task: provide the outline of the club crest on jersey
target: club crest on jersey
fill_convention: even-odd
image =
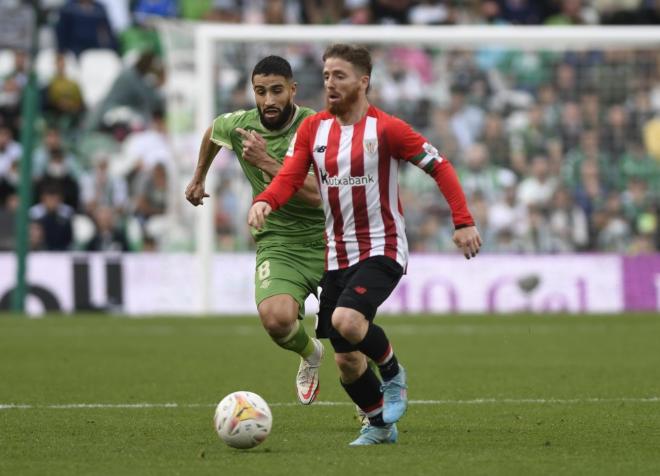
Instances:
[[[366,151],[370,154],[375,154],[378,149],[378,140],[376,139],[366,139],[368,140],[364,140],[364,147]]]

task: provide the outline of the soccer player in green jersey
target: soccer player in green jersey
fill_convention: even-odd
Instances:
[[[318,284],[324,272],[325,249],[324,230],[325,219],[314,173],[308,175],[302,188],[289,204],[270,216],[261,230],[251,229],[257,245],[255,281],[255,298],[262,325],[277,345],[300,355],[301,360],[296,379],[297,395],[301,404],[311,404],[316,398],[319,388],[318,371],[324,348],[320,341],[308,335],[299,320],[304,315],[304,302],[309,294],[316,293]],[[202,140],[197,166],[192,179],[185,192],[187,200],[196,206],[202,204],[204,198],[209,196],[205,189],[205,179],[212,161],[222,147],[233,150],[246,177],[252,186],[253,197],[264,191],[268,184],[280,169],[292,138],[303,119],[315,113],[312,109],[297,106],[294,102],[296,88],[290,64],[282,57],[268,56],[257,63],[252,73],[252,85],[257,107],[250,110],[240,110],[220,115],[206,131]]]

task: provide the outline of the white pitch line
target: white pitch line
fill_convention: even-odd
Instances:
[[[560,399],[554,398],[542,399],[522,398],[518,399],[508,398],[486,398],[462,400],[410,400],[410,405],[473,405],[496,404],[580,404],[585,403],[596,404],[619,403],[660,403],[660,397],[648,397],[592,398]],[[60,404],[28,404],[8,403],[0,404],[0,410],[23,409],[140,409],[163,408],[213,408],[217,404],[199,403],[153,403],[143,402],[141,403],[82,403]],[[349,402],[319,401],[314,403],[315,406],[346,406],[353,404]],[[290,407],[299,406],[299,402],[276,402],[268,405],[275,407]]]

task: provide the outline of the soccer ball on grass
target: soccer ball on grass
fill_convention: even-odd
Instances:
[[[220,438],[228,445],[234,448],[243,449],[253,448],[263,442],[270,433],[272,425],[272,413],[264,399],[255,393],[247,391],[238,391],[225,396],[216,407],[214,418],[214,427]]]

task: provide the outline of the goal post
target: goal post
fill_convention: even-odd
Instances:
[[[622,27],[598,26],[575,26],[557,27],[535,26],[348,26],[251,25],[201,23],[187,24],[195,48],[189,59],[195,58],[193,66],[195,82],[186,86],[195,90],[191,95],[194,120],[194,134],[198,140],[217,114],[228,111],[218,109],[219,80],[219,51],[231,46],[244,45],[248,48],[257,48],[262,52],[288,45],[303,47],[310,45],[320,46],[336,42],[355,43],[370,45],[416,47],[439,51],[470,50],[497,48],[520,51],[575,51],[619,49],[660,51],[660,28],[641,26]],[[215,249],[213,200],[207,200],[204,206],[195,211],[194,242],[200,268],[200,302],[195,307],[206,314],[212,310],[213,256]],[[234,62],[244,62],[239,67],[245,72],[251,71],[253,57],[238,54],[233,57]],[[208,190],[212,190],[215,173],[209,173]],[[317,89],[322,92],[322,81],[319,75]],[[168,22],[164,22],[160,29],[162,34],[167,28]],[[197,153],[190,149],[189,154]],[[188,164],[195,162],[189,159]]]

